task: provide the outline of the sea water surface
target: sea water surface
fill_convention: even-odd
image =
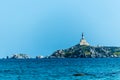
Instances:
[[[70,59],[30,59],[22,60],[6,59],[4,60],[5,59],[0,60],[0,80],[120,80],[120,58],[79,58],[75,59],[74,58]]]

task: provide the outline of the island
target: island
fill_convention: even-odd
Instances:
[[[120,47],[116,47],[106,46],[90,46],[90,45],[86,40],[84,37],[84,35],[82,32],[82,37],[79,44],[78,44],[67,49],[64,49],[58,50],[53,53],[51,53],[53,54],[48,57],[51,58],[104,58],[109,57],[107,58],[112,57],[120,57]]]
[[[91,46],[87,41],[85,38],[83,32],[82,34],[82,38],[80,40],[79,44],[75,44],[77,45],[71,47],[67,49],[65,49],[57,50],[50,55],[49,56],[45,56],[45,57],[40,55],[35,57],[36,58],[30,57],[26,54],[21,53],[12,55],[10,58],[10,56],[6,56],[5,60],[6,59],[36,59],[51,58],[116,58],[120,57],[120,47],[106,46]]]
[[[23,54],[22,53],[18,54],[14,54],[12,57],[8,58],[7,56],[7,59],[29,59],[30,58],[27,54]]]

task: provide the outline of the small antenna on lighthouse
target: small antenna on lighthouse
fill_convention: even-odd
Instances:
[[[82,33],[82,39],[84,39],[84,33]]]

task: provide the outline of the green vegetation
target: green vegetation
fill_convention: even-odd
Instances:
[[[115,52],[112,54],[116,55],[120,55],[120,52]]]
[[[98,46],[100,47],[88,46],[81,46],[79,45],[80,44],[76,45],[68,49],[62,50],[63,51],[59,50],[55,52],[54,52],[52,56],[59,57],[61,57],[62,54],[62,57],[69,58],[97,58],[101,57],[99,58],[108,57],[113,57],[111,56],[116,57],[120,57],[120,47],[102,47]],[[59,55],[55,53],[57,53],[61,54]]]
[[[85,55],[90,55],[91,53],[87,51],[86,50]]]
[[[65,57],[70,56],[73,54],[70,52],[66,52],[65,55]]]

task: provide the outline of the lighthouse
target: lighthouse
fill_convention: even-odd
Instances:
[[[84,34],[82,32],[82,37],[80,41],[80,45],[83,46],[89,46],[89,44],[85,39]]]

